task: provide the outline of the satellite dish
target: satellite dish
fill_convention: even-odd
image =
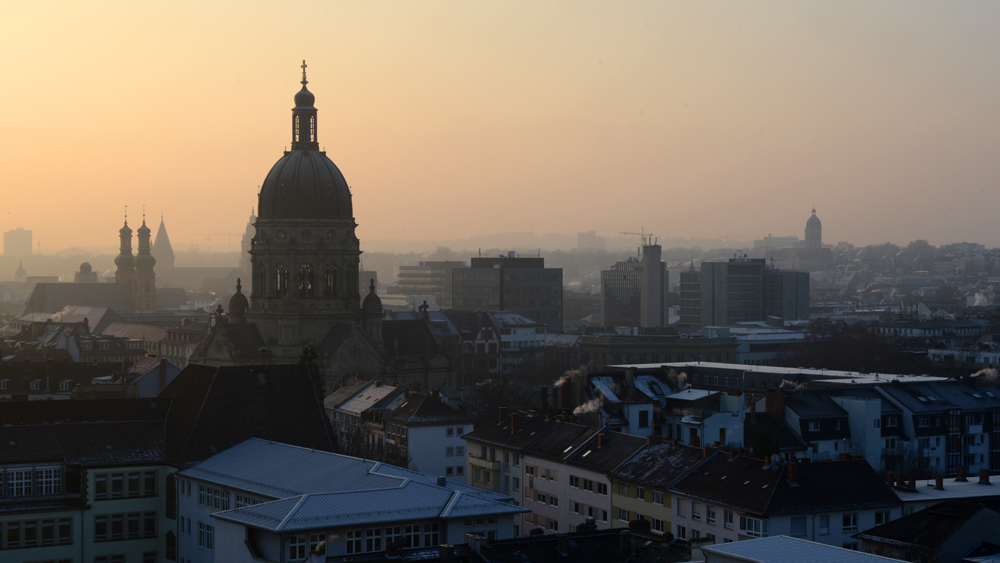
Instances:
[[[778,455],[776,454],[772,454],[771,459],[772,463],[778,463],[780,459]]]

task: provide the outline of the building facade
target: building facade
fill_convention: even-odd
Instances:
[[[668,325],[666,302],[669,283],[669,276],[665,262],[661,261],[661,246],[644,239],[639,257],[632,257],[625,261],[616,263],[612,268],[601,272],[602,302],[602,323],[606,326],[645,327],[659,327]]]
[[[498,310],[520,314],[532,320],[545,325],[550,332],[562,332],[562,308],[563,274],[561,268],[545,268],[543,257],[531,257],[517,256],[512,252],[507,255],[496,257],[473,257],[469,268],[453,268],[452,275],[453,308],[460,310]]]

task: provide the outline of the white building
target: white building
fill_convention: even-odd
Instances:
[[[391,541],[403,549],[434,547],[443,544],[463,543],[466,532],[479,532],[485,537],[502,539],[514,536],[514,517],[526,510],[513,504],[510,498],[386,464],[254,439],[250,439],[178,474],[179,562],[184,563],[275,561],[304,561],[311,552],[323,557],[386,552]]]
[[[473,419],[444,404],[436,396],[420,393],[414,393],[408,395],[396,408],[383,416],[383,423],[386,439],[401,448],[402,453],[409,458],[411,469],[432,475],[443,476],[451,482],[465,483],[466,460],[464,434],[473,430]]]
[[[544,355],[546,336],[545,325],[531,320],[519,314],[503,311],[491,311],[490,315],[495,319],[500,328],[500,368],[502,372],[508,372],[516,369],[521,365],[539,358]]]

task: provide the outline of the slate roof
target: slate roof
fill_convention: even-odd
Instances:
[[[798,414],[800,418],[847,417],[847,412],[830,398],[828,393],[821,391],[805,391],[788,398],[786,402],[786,407]]]
[[[950,409],[961,409],[965,411],[985,410],[991,407],[1000,407],[1000,388],[993,386],[975,386],[959,381],[912,383],[904,385],[885,385],[880,391],[914,413],[935,413]]]
[[[511,450],[522,451],[526,449],[558,425],[559,421],[554,418],[546,420],[544,416],[536,415],[530,416],[523,413],[518,413],[519,417],[513,433],[511,432],[509,416],[499,423],[491,423],[479,426],[471,432],[464,435],[462,439],[479,443],[489,444]]]
[[[455,409],[444,404],[436,397],[422,393],[412,393],[395,409],[383,416],[383,420],[396,422],[410,427],[464,424],[470,425],[474,422],[472,418],[459,412]]]
[[[640,451],[609,472],[611,478],[641,485],[658,490],[666,490],[677,480],[705,459],[703,449],[680,445],[675,448],[666,442],[658,442]]]
[[[681,494],[725,505],[737,507],[762,515],[828,512],[898,506],[903,503],[865,460],[799,463],[798,483],[794,486],[787,480],[787,466],[774,464],[766,470],[762,460],[739,456],[732,460],[718,454],[673,486],[673,490]]]
[[[801,451],[810,447],[809,443],[799,437],[785,422],[780,422],[768,413],[756,413],[752,418],[748,416],[745,421],[744,434],[744,444],[753,443],[753,438],[758,431],[766,430],[770,432],[772,439],[772,444],[780,451]]]
[[[391,355],[414,355],[423,357],[425,355],[433,356],[438,350],[438,344],[424,320],[395,320],[382,322],[382,337],[386,351]]]
[[[159,463],[163,457],[163,435],[164,425],[162,420],[91,422],[63,424],[46,424],[7,426],[0,426],[0,464],[15,463],[34,463],[50,461],[89,466]]]
[[[949,500],[934,505],[914,513],[875,527],[858,534],[852,537],[884,543],[900,544],[927,549],[932,552],[936,551],[974,517],[982,511],[988,509],[982,505],[968,502]]]
[[[169,462],[180,465],[203,460],[250,437],[255,437],[325,451],[334,451],[334,441],[328,419],[325,415],[315,381],[306,365],[294,365],[217,367],[189,365],[160,393],[159,398],[175,398],[167,424],[166,458]]]
[[[562,421],[551,430],[542,436],[524,451],[524,455],[530,455],[563,461],[592,438],[596,439],[597,429],[584,425]]]
[[[609,431],[604,433],[599,448],[597,435],[592,436],[587,444],[575,450],[571,457],[566,463],[570,465],[583,468],[600,473],[606,474],[620,465],[646,446],[646,439],[622,433]]]

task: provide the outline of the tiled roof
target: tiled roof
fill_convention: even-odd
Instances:
[[[518,412],[518,419],[513,432],[511,430],[509,417],[498,423],[491,423],[479,426],[472,432],[466,434],[463,438],[469,441],[497,446],[511,450],[522,451],[534,443],[558,425],[559,421],[553,418],[548,420],[539,415],[530,416]]]
[[[327,408],[336,408],[359,393],[374,382],[357,380],[341,387],[329,395],[324,400],[324,406]]]
[[[787,466],[772,463],[766,470],[762,460],[739,456],[731,460],[723,455],[717,455],[672,487],[678,493],[731,506],[740,507],[754,513],[764,515],[839,511],[898,506],[903,503],[865,460],[799,463],[797,484],[792,484],[787,477]]]
[[[771,436],[771,443],[780,451],[800,451],[808,448],[809,444],[801,438],[784,422],[780,422],[767,413],[757,413],[752,417],[747,416],[744,431],[744,444],[753,443],[754,436],[759,432],[769,432]]]
[[[988,509],[982,505],[968,502],[950,500],[939,503],[914,513],[875,527],[855,535],[856,538],[884,543],[903,544],[935,551],[953,536],[974,517],[982,511]]]
[[[642,485],[654,489],[665,490],[675,481],[705,459],[705,453],[703,449],[680,445],[676,448],[665,442],[658,442],[649,447],[642,450],[609,472],[612,478]]]
[[[523,453],[527,455],[538,456],[558,460],[564,460],[597,434],[597,429],[584,425],[567,422],[560,422],[557,426],[540,438]]]
[[[0,405],[0,425],[51,425],[90,422],[154,421],[164,421],[171,407],[171,400],[167,398],[117,398],[111,399],[40,401],[11,402]]]
[[[421,393],[415,393],[406,398],[402,404],[384,416],[384,420],[398,422],[409,427],[446,425],[451,424],[473,424],[473,419],[444,404],[436,397]]]
[[[305,364],[292,365],[216,367],[189,365],[160,393],[159,397],[173,397],[174,401],[167,425],[166,456],[172,463],[183,464],[206,459],[249,438],[254,437],[331,452],[334,447],[329,421],[325,416],[316,383]]]
[[[577,449],[571,459],[567,460],[567,464],[606,474],[620,465],[646,446],[646,439],[639,437],[617,432],[608,431],[603,434],[600,447],[598,447],[598,436],[592,436],[587,444]]]

